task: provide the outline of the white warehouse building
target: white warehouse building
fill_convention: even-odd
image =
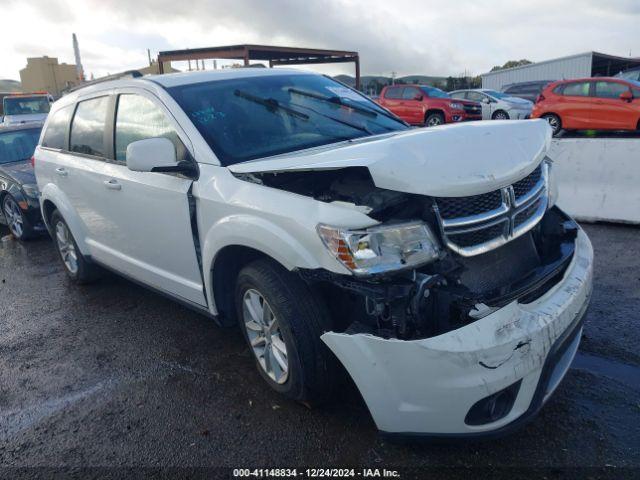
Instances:
[[[601,76],[613,76],[621,71],[640,66],[640,58],[624,57],[619,57],[591,51],[583,53],[493,72],[489,72],[481,75],[483,88],[499,90],[510,84],[532,81],[553,81],[557,80]]]

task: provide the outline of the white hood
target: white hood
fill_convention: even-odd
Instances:
[[[485,193],[515,182],[533,171],[544,157],[549,147],[551,139],[551,129],[543,119],[522,121],[499,121],[477,122],[411,130],[390,136],[385,135],[262,159],[236,164],[229,167],[232,172],[246,173],[303,170],[318,170],[360,166],[368,167],[376,187],[397,191],[434,196],[465,196]]]

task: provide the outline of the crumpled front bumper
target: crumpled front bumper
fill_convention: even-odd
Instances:
[[[587,235],[580,229],[576,238],[575,254],[561,281],[538,299],[528,304],[520,304],[516,301],[465,327],[431,338],[407,341],[382,338],[367,334],[324,333],[321,337],[343,364],[359,388],[379,430],[392,434],[440,437],[459,436],[480,437],[510,430],[535,414],[557,386],[569,367],[578,347],[582,326],[582,318],[588,305],[592,286],[593,249]],[[495,422],[476,425],[466,424],[465,418],[475,403],[519,381],[520,385],[509,413]]]

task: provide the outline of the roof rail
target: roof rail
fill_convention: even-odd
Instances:
[[[137,70],[129,70],[120,73],[109,75],[77,85],[68,89],[63,93],[67,94],[89,86],[113,80],[124,78],[139,78],[143,76],[143,74]]]

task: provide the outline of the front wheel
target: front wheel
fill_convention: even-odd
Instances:
[[[336,378],[336,359],[319,337],[330,327],[329,314],[326,307],[301,279],[271,260],[261,259],[251,263],[241,270],[237,279],[235,299],[240,326],[256,361],[259,373],[273,389],[289,398],[308,404],[318,404],[330,398]]]
[[[431,113],[426,116],[425,121],[425,126],[428,127],[432,127],[444,124],[445,123],[445,119],[443,115],[439,113]]]
[[[67,224],[58,211],[55,209],[51,216],[51,223],[55,241],[59,255],[68,276],[77,284],[85,284],[93,281],[99,276],[98,268],[87,259],[80,251],[74,238]]]
[[[2,211],[10,231],[15,238],[21,241],[26,240],[32,237],[34,233],[32,227],[16,201],[10,194],[7,194],[2,201]]]
[[[557,115],[553,114],[546,114],[541,116],[541,118],[545,119],[551,127],[554,136],[558,135],[562,129],[562,123],[560,119]]]

